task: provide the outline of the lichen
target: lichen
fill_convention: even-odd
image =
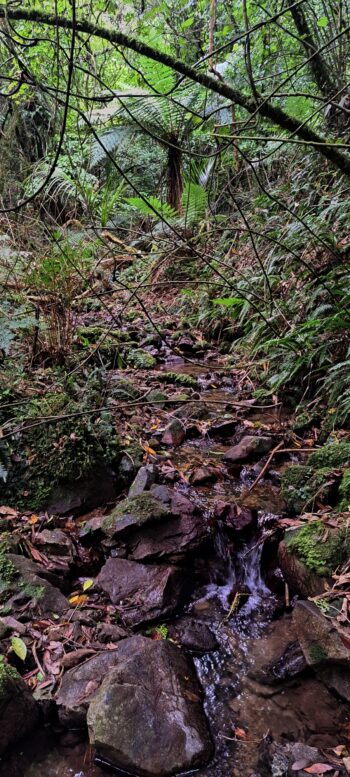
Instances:
[[[285,539],[288,546],[288,550],[309,568],[313,570],[321,576],[330,575],[338,565],[342,563],[350,554],[350,532],[345,525],[331,531],[325,536],[325,527],[322,521],[310,521],[296,531],[288,532]]]
[[[329,468],[337,468],[346,467],[346,465],[350,463],[350,443],[346,442],[334,442],[324,446],[310,455],[308,462],[309,466],[316,468],[328,467]]]
[[[288,509],[295,513],[301,512],[306,508],[311,510],[316,497],[320,501],[324,501],[329,498],[331,491],[331,487],[328,482],[332,479],[332,469],[325,467],[314,470],[310,465],[292,465],[285,470],[282,477],[282,495]]]

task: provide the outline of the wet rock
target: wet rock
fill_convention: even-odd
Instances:
[[[107,674],[100,688],[90,703],[87,718],[91,743],[99,755],[113,765],[128,772],[141,774],[145,777],[166,777],[178,772],[188,771],[209,761],[213,749],[205,717],[202,709],[200,688],[192,665],[177,647],[166,641],[153,641],[140,636],[121,642],[118,665]]]
[[[252,457],[266,453],[273,447],[273,439],[269,437],[246,435],[239,442],[225,453],[224,460],[229,463],[244,461]]]
[[[116,665],[118,658],[118,649],[114,650],[107,650],[97,654],[83,663],[67,671],[63,676],[61,686],[56,697],[56,703],[58,707],[60,722],[67,727],[83,727],[86,722],[86,717],[88,705],[92,697],[96,692],[101,684],[109,669]]]
[[[307,601],[298,601],[294,609],[293,616],[296,633],[307,664],[317,671],[321,679],[347,701],[350,701],[350,636],[348,641],[342,638],[330,619],[325,617],[318,607],[314,603]]]
[[[79,532],[79,538],[81,542],[85,545],[90,543],[90,541],[94,541],[102,538],[103,534],[103,526],[106,516],[102,514],[98,514],[84,522]]]
[[[180,446],[183,441],[185,437],[185,429],[182,423],[178,418],[174,418],[166,428],[163,435],[162,439],[162,443],[169,446],[176,447]]]
[[[174,492],[172,488],[168,486],[161,484],[152,485],[150,490],[152,495],[160,502],[166,507],[169,508],[173,497]]]
[[[185,514],[188,515],[192,515],[196,512],[197,508],[185,495],[178,491],[171,489],[172,496],[171,499],[171,512],[173,515],[180,516]]]
[[[177,620],[174,624],[169,627],[170,636],[181,644],[185,648],[195,653],[201,654],[213,651],[217,649],[219,644],[213,632],[205,622],[196,619],[183,617]]]
[[[13,565],[17,573],[16,577],[11,581],[8,592],[13,594],[9,602],[16,603],[28,601],[32,602],[26,613],[30,618],[30,612],[34,609],[39,613],[43,615],[51,615],[54,613],[61,613],[69,609],[69,602],[59,589],[54,586],[44,577],[45,573],[45,569],[39,565],[24,557],[14,554],[8,554],[8,559]]]
[[[11,616],[4,616],[0,618],[0,637],[1,639],[11,632],[15,632],[19,635],[25,634],[27,630],[26,626],[15,618]]]
[[[326,580],[317,574],[305,564],[298,559],[296,555],[292,553],[287,543],[284,541],[280,543],[278,550],[278,561],[285,580],[290,588],[291,592],[297,594],[303,598],[312,597],[322,593],[326,590]]]
[[[202,485],[215,482],[217,480],[218,472],[213,468],[198,467],[200,468],[195,469],[191,475],[190,479],[191,485]]]
[[[110,515],[106,516],[103,522],[102,527],[103,532],[108,536],[113,537],[125,534],[138,527],[143,526],[153,522],[160,522],[168,516],[169,512],[160,501],[159,501],[150,493],[145,492],[131,498],[126,499],[119,503]]]
[[[175,611],[182,601],[184,596],[186,584],[186,577],[183,570],[179,570],[172,566],[144,565],[126,559],[110,558],[102,568],[95,582],[96,587],[104,591],[109,597],[112,603],[124,607],[123,614],[123,620],[126,626],[136,626],[170,614]]]
[[[332,469],[325,467],[315,469],[308,465],[292,465],[285,470],[282,475],[282,495],[286,504],[287,509],[294,514],[303,512],[314,508],[315,501],[324,504],[330,502],[332,491],[332,485],[335,478]]]
[[[193,341],[190,337],[186,336],[181,336],[177,341],[177,347],[179,348],[184,352],[189,353],[193,351],[194,345]]]
[[[138,561],[166,558],[170,556],[176,562],[181,561],[187,553],[197,550],[205,544],[213,534],[207,522],[202,516],[185,514],[181,516],[172,518],[134,533],[130,539],[126,551],[128,557]]]
[[[215,423],[208,429],[207,433],[210,438],[218,438],[225,439],[231,437],[235,433],[237,426],[237,422],[236,418],[231,420],[227,420],[219,423]]]
[[[306,661],[302,650],[297,639],[292,619],[289,615],[278,621],[278,630],[274,623],[268,626],[259,640],[252,640],[250,648],[250,654],[252,658],[252,664],[247,675],[263,685],[274,685],[298,675],[306,668]]]
[[[39,719],[39,708],[27,686],[15,669],[5,664],[3,657],[0,655],[0,755],[2,755],[8,747],[14,744],[32,729],[37,723]]]
[[[95,634],[95,638],[102,643],[115,643],[129,636],[128,632],[124,629],[116,624],[101,623],[97,627]]]
[[[156,476],[156,468],[152,464],[150,465],[142,466],[139,470],[129,490],[128,495],[129,498],[137,497],[144,492],[149,490],[153,484]]]
[[[242,507],[231,502],[224,502],[223,500],[219,500],[216,504],[214,513],[217,518],[224,523],[227,528],[240,532],[251,528],[256,524],[257,520],[256,512],[246,507]]]
[[[325,758],[318,749],[309,746],[302,743],[295,743],[284,745],[273,743],[270,747],[270,770],[271,777],[305,777],[304,767],[310,766],[316,763],[325,763]],[[296,767],[300,765],[299,769]]]

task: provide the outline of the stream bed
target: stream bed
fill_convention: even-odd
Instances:
[[[214,757],[209,765],[190,772],[200,777],[252,777],[258,773],[258,764],[264,749],[264,742],[301,742],[322,749],[338,745],[341,730],[349,721],[349,708],[326,688],[309,669],[299,670],[300,655],[289,654],[287,659],[283,659],[284,647],[294,641],[290,604],[285,598],[283,581],[273,556],[277,547],[273,540],[284,507],[277,480],[263,478],[251,492],[250,487],[260,470],[255,467],[241,467],[240,472],[227,473],[212,483],[196,486],[181,482],[173,486],[210,515],[214,514],[217,504],[227,500],[256,512],[255,526],[242,533],[234,543],[223,527],[216,532],[213,550],[204,561],[207,567],[205,580],[200,574],[190,601],[183,610],[186,615],[201,620],[214,632],[218,645],[217,649],[200,655],[193,654],[193,659],[203,691],[205,710],[215,747]],[[0,766],[0,777],[104,777],[105,769],[93,760],[93,754],[81,732],[62,732],[47,723],[27,741]],[[189,461],[199,467],[218,464],[229,446],[227,441],[221,442],[206,437],[186,441],[174,451],[173,463],[185,472]],[[280,409],[262,412],[251,409],[250,423],[284,424]],[[232,393],[225,389],[209,388],[208,381],[203,385],[208,408],[211,403],[230,401]],[[201,368],[176,364],[176,370],[196,376],[201,375]],[[266,672],[277,673],[275,677],[266,677]],[[115,769],[114,774],[126,774]]]

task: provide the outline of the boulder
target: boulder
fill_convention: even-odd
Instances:
[[[151,494],[151,493],[145,492],[131,498],[128,498],[119,503],[112,513],[105,517],[101,527],[104,534],[110,537],[119,537],[126,534],[137,527],[144,526],[150,523],[161,521],[169,515],[169,510],[158,500]]]
[[[177,609],[183,600],[186,586],[186,576],[183,571],[173,566],[146,565],[120,558],[109,558],[96,578],[95,585],[106,593],[113,604],[124,607],[123,614],[123,620],[126,626],[136,626],[169,615]]]
[[[311,569],[292,552],[287,543],[284,541],[279,544],[278,553],[278,561],[285,580],[290,588],[292,593],[296,593],[303,598],[313,597],[322,593],[326,590],[326,580]]]
[[[248,676],[260,684],[271,686],[297,676],[306,668],[306,661],[302,650],[297,639],[293,622],[291,616],[286,616],[278,622],[278,630],[274,623],[268,625],[260,639],[252,640],[250,645],[251,667],[248,672]]]
[[[335,691],[346,700],[350,702],[350,635],[340,634],[330,619],[326,617],[316,605],[309,601],[298,601],[294,609],[293,618],[296,634],[308,665],[315,669],[324,683]]]
[[[202,516],[185,514],[180,517],[175,517],[159,524],[134,532],[127,547],[126,555],[136,561],[153,560],[169,557],[176,562],[182,560],[186,554],[195,550],[204,545],[213,534],[208,523]]]
[[[251,457],[253,457],[267,453],[273,447],[273,441],[272,437],[262,436],[245,435],[236,445],[232,447],[225,453],[224,460],[229,463],[233,463],[247,460]]]
[[[156,471],[154,465],[145,465],[140,468],[134,480],[129,489],[128,496],[130,498],[136,497],[143,493],[143,492],[148,491],[153,484],[156,476]]]
[[[216,422],[208,429],[207,433],[210,438],[218,438],[225,439],[231,437],[235,433],[237,426],[237,419],[233,419],[220,422]]]
[[[8,747],[14,744],[26,734],[35,726],[39,719],[39,708],[27,686],[15,669],[4,663],[3,657],[0,657],[0,756],[4,753]]]
[[[97,654],[83,663],[65,672],[60,688],[56,697],[60,720],[62,724],[68,727],[83,727],[86,723],[86,717],[88,705],[91,699],[98,689],[107,673],[118,662],[118,649],[104,651]]]
[[[176,646],[164,640],[153,641],[139,635],[121,643],[118,653],[118,662],[114,669],[110,670],[90,703],[87,718],[91,745],[96,749],[98,755],[115,767],[143,777],[166,777],[179,772],[186,772],[208,762],[213,752],[213,748],[201,701],[201,692],[192,664]]]
[[[214,514],[216,518],[223,522],[226,527],[235,531],[240,532],[253,527],[257,522],[257,513],[249,508],[242,506],[240,506],[232,502],[226,502],[222,500],[218,500],[215,506]]]

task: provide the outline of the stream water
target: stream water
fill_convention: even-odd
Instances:
[[[219,649],[193,659],[204,693],[204,703],[215,746],[214,760],[207,766],[194,772],[199,777],[251,777],[255,772],[262,741],[270,733],[279,742],[299,741],[322,748],[339,744],[339,732],[348,719],[347,708],[336,698],[309,672],[300,673],[292,680],[274,685],[263,684],[256,679],[256,670],[275,656],[285,637],[291,633],[291,615],[283,606],[283,597],[268,587],[262,556],[265,537],[269,537],[282,507],[278,488],[266,481],[254,490],[254,508],[258,508],[257,527],[233,550],[224,532],[217,534],[207,581],[199,585],[186,611],[211,626],[219,642]],[[102,777],[105,772],[90,760],[89,747],[75,733],[61,738],[50,727],[44,728],[0,769],[0,777],[86,777]],[[249,505],[247,484],[256,477],[243,469],[239,479],[232,477],[217,481],[214,485],[198,487],[180,486],[203,507],[211,510],[219,499],[230,497]],[[204,460],[219,461],[225,448],[212,440],[186,442],[176,453],[177,464],[197,457],[199,466]],[[218,391],[206,391],[208,401],[218,399]],[[233,395],[221,391],[220,400]],[[268,423],[277,418],[274,410]],[[193,374],[193,367],[181,370]]]

